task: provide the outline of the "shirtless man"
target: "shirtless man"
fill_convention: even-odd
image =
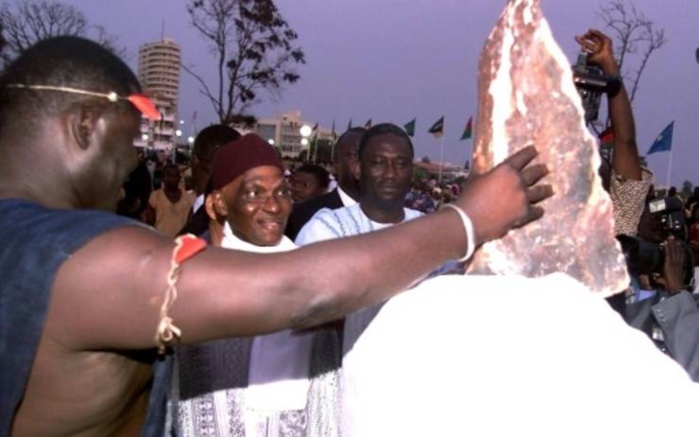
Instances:
[[[160,383],[152,383],[156,344],[156,332],[175,333],[168,321],[181,330],[180,341],[188,344],[218,338],[267,333],[290,327],[299,328],[326,322],[393,296],[428,271],[482,243],[541,216],[544,210],[533,205],[552,194],[549,185],[535,185],[548,171],[543,165],[528,165],[537,154],[533,148],[524,149],[493,170],[467,183],[456,204],[471,220],[476,233],[469,239],[464,224],[468,219],[454,210],[446,210],[376,233],[313,245],[289,253],[251,254],[208,247],[182,264],[175,278],[177,295],[167,294],[174,250],[172,239],[134,221],[113,214],[123,182],[138,161],[133,141],[139,133],[140,112],[155,118],[159,114],[140,93],[137,79],[122,61],[96,43],[76,37],[57,37],[35,44],[0,75],[0,236],[3,246],[0,257],[0,427],[0,435],[84,436],[133,435],[151,424],[145,420],[151,388],[155,397]],[[166,295],[177,298],[169,309],[164,304]],[[148,435],[162,433],[156,428],[145,428]]]

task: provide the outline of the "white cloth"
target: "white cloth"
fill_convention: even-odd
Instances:
[[[333,210],[326,208],[319,210],[302,228],[296,238],[296,244],[300,246],[331,239],[340,238],[368,233],[392,226],[394,223],[379,223],[372,220],[363,212],[359,203],[350,206]],[[380,309],[381,305],[376,306],[356,311],[345,318],[344,328],[343,351],[351,347],[354,342]],[[417,210],[404,208],[404,222],[420,217],[424,214]]]
[[[306,406],[309,383],[309,371],[312,342],[312,334],[286,330],[275,333],[255,337],[251,349],[249,371],[249,385],[246,392],[246,407],[257,410],[302,410]],[[234,235],[228,223],[225,223],[222,248],[261,253],[268,253],[292,250],[297,246],[285,235],[277,246],[258,246],[242,240]]]
[[[193,204],[192,209],[192,214],[195,214],[198,210],[204,204],[205,198],[204,194],[199,194],[196,198]]]
[[[298,246],[302,246],[316,242],[362,234],[378,230],[394,225],[393,223],[380,223],[373,221],[365,215],[359,204],[355,202],[354,204],[341,208],[335,209],[323,208],[314,214],[314,216],[302,227],[297,236],[295,242]],[[423,215],[420,211],[404,208],[404,217],[403,221],[408,221],[414,219]]]
[[[329,183],[326,192],[330,192],[335,189],[338,185],[337,181],[332,174],[331,174],[329,178]]]
[[[442,276],[430,279],[387,302],[345,357],[343,363],[343,437],[404,436],[622,436],[697,435],[695,411],[699,401],[699,388],[679,365],[660,352],[644,334],[630,327],[600,298],[591,294],[583,285],[562,273],[534,279],[496,276]]]

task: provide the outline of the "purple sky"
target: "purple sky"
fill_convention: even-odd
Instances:
[[[278,0],[277,5],[287,20],[300,36],[300,42],[307,55],[307,65],[300,67],[302,79],[278,97],[263,95],[264,101],[251,109],[256,116],[264,118],[292,108],[302,109],[304,119],[330,128],[334,119],[338,130],[343,130],[351,117],[355,125],[362,125],[371,117],[374,122],[389,121],[402,125],[417,116],[417,131],[414,139],[417,157],[429,155],[434,162],[440,159],[439,142],[425,131],[441,116],[445,114],[444,160],[459,165],[470,158],[472,141],[458,141],[467,119],[476,113],[476,80],[478,53],[506,1],[440,0]],[[694,136],[699,112],[699,65],[694,58],[699,41],[699,2],[677,0],[635,0],[634,5],[666,32],[667,44],[651,58],[634,104],[640,153],[645,154],[655,138],[670,121],[675,121],[671,183],[679,186],[685,179],[699,185],[699,157]],[[206,77],[206,65],[213,63],[201,39],[189,25],[184,0],[123,0],[117,1],[63,0],[81,7],[91,23],[105,26],[131,53],[130,63],[135,69],[138,45],[160,39],[163,19],[165,23],[165,36],[176,40],[183,50],[183,62],[194,66]],[[557,40],[572,64],[579,50],[572,37],[591,27],[604,28],[596,13],[601,2],[542,0],[542,7]],[[196,82],[183,72],[181,83],[181,117],[190,124],[193,112],[197,111],[196,126],[199,130],[214,119],[209,103],[199,94]],[[666,152],[652,155],[647,159],[659,185],[666,184],[671,154]]]

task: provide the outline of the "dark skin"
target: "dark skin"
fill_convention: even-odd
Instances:
[[[182,198],[182,191],[179,186],[181,179],[181,175],[179,171],[176,167],[166,167],[163,176],[163,191],[167,198],[172,203],[176,203]],[[144,221],[151,226],[154,225],[156,218],[156,211],[149,203],[144,212]]]
[[[74,436],[135,435],[144,421],[152,366],[141,354],[152,352],[173,249],[173,241],[148,229],[125,226],[102,234],[75,252],[59,269],[53,284],[45,325],[23,399],[15,416],[12,435]],[[224,337],[257,335],[282,329],[310,327],[391,298],[421,276],[448,260],[463,256],[467,243],[458,214],[448,210],[371,234],[316,244],[288,253],[265,255],[209,248],[182,266],[178,286],[178,298],[169,313],[182,332],[181,342],[194,343]],[[40,128],[23,138],[0,137],[0,198],[21,198],[54,208],[99,208],[114,211],[122,183],[137,163],[132,141],[138,135],[139,117],[133,110],[97,109],[86,103],[66,107],[58,117],[47,117]],[[490,172],[469,181],[455,204],[469,214],[475,226],[477,244],[499,237],[513,227],[539,218],[544,212],[535,204],[552,194],[550,187],[536,183],[548,172],[542,165],[528,165],[537,155],[533,148],[523,149]],[[504,200],[494,205],[487,200],[497,196]]]
[[[296,204],[319,196],[325,193],[326,187],[321,186],[318,180],[314,174],[309,173],[302,171],[295,171],[290,177],[289,183],[293,199]]]
[[[357,151],[361,135],[360,133],[351,133],[343,137],[341,142],[338,142],[335,147],[334,158],[334,164],[337,175],[337,182],[339,187],[346,193],[355,200],[359,200],[359,185],[354,170],[358,157]]]
[[[193,180],[193,188],[196,194],[200,195],[204,193],[211,174],[211,163],[202,161],[196,154],[192,154],[191,161],[191,169]]]
[[[404,220],[404,199],[410,189],[413,170],[413,153],[408,143],[402,138],[394,134],[386,133],[373,138],[368,143],[361,158],[355,165],[355,175],[359,179],[361,192],[359,203],[362,210],[369,218],[378,223],[397,223]]]
[[[212,194],[216,214],[228,222],[234,234],[242,240],[258,246],[274,246],[280,241],[292,208],[291,196],[282,170],[274,166],[261,166],[249,170],[219,190],[215,190]]]
[[[618,93],[608,97],[609,112],[614,135],[613,156],[612,166],[619,175],[632,180],[642,180],[641,168],[636,140],[635,124],[629,98],[623,82]],[[576,41],[585,49],[590,52],[589,62],[597,64],[607,76],[616,76],[620,74],[619,66],[614,56],[612,40],[606,35],[595,29],[591,29],[583,35],[574,37]]]
[[[175,203],[180,200],[182,195],[182,191],[179,186],[181,179],[181,175],[178,169],[174,167],[167,167],[164,172],[163,179],[163,190],[166,196],[170,202]]]
[[[639,275],[639,284],[642,288],[647,290],[654,289],[659,285],[672,294],[679,292],[684,290],[684,286],[683,271],[686,255],[679,242],[673,236],[669,236],[665,242],[665,254],[663,268],[663,274],[658,276],[652,277],[648,275]]]

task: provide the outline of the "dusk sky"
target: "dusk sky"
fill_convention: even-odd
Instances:
[[[301,81],[289,87],[278,97],[262,94],[263,100],[249,111],[259,117],[268,117],[290,109],[301,109],[304,120],[330,128],[334,120],[339,131],[344,131],[351,117],[355,125],[363,125],[370,117],[374,122],[389,121],[402,125],[417,116],[415,143],[417,158],[427,155],[434,161],[440,161],[439,142],[425,131],[441,116],[445,115],[444,160],[459,165],[470,159],[472,140],[458,141],[468,117],[476,115],[478,55],[505,2],[500,0],[280,0],[276,3],[285,18],[300,36],[299,42],[306,54],[307,64],[300,67]],[[695,133],[699,127],[699,65],[694,55],[699,43],[699,2],[674,0],[636,0],[632,3],[665,32],[668,43],[651,57],[634,104],[640,153],[645,154],[653,141],[670,121],[675,121],[672,161],[671,183],[680,186],[685,179],[699,185],[699,155]],[[214,77],[208,66],[214,63],[198,33],[190,26],[184,0],[122,0],[118,1],[62,0],[82,8],[90,23],[105,26],[130,53],[129,63],[135,70],[139,44],[160,40],[164,21],[164,36],[175,40],[182,48],[183,63],[194,66],[204,77]],[[557,41],[573,64],[579,49],[572,38],[593,26],[605,31],[597,15],[601,1],[542,0],[542,8]],[[198,84],[184,71],[181,77],[180,115],[189,126],[196,110],[196,128],[201,129],[214,120],[214,113],[207,100],[199,94]],[[653,154],[647,159],[659,186],[666,183],[671,153]],[[636,59],[631,58],[628,66],[638,66]]]

